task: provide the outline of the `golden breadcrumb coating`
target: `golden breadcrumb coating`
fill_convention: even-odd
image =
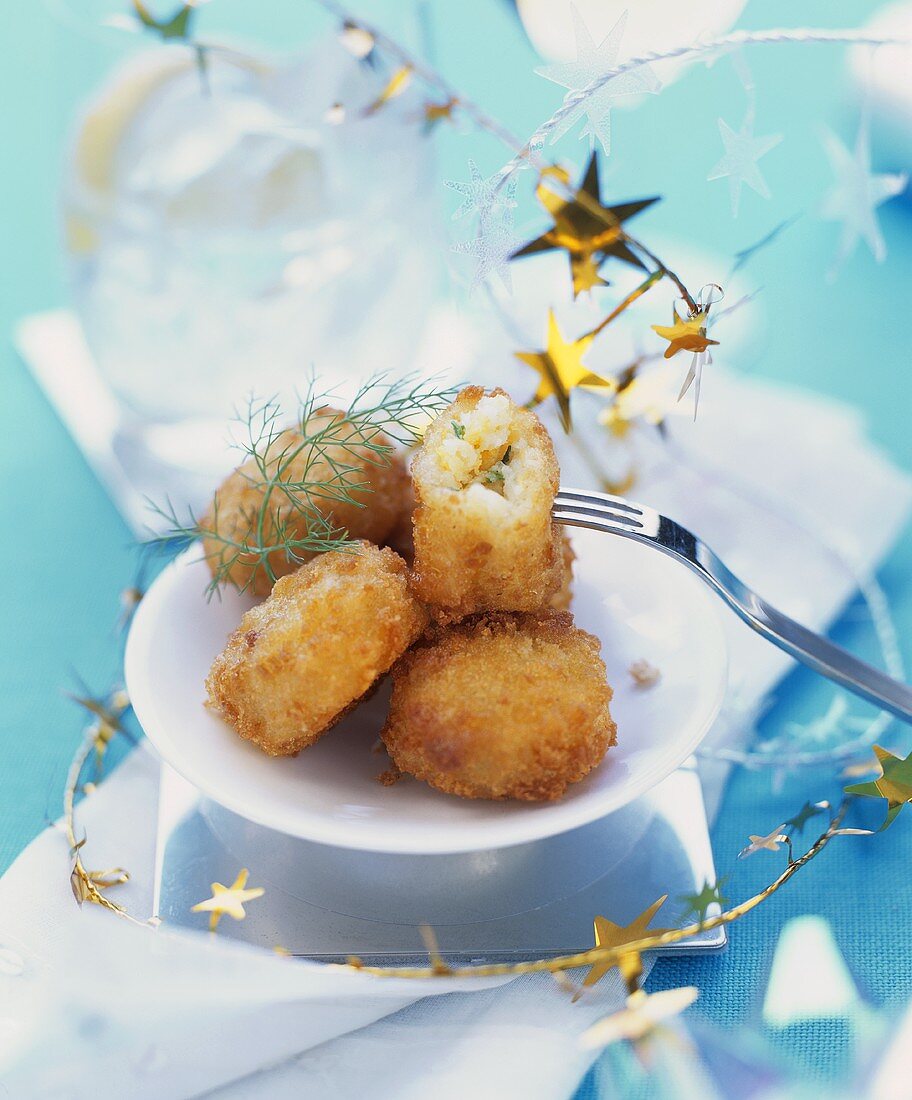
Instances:
[[[599,763],[617,736],[608,705],[612,695],[597,638],[575,627],[569,613],[549,612],[537,614],[484,614],[428,635],[395,666],[390,714],[381,736],[396,767],[443,791],[468,798],[555,800]]]
[[[206,683],[210,704],[246,739],[251,740],[270,755],[291,755],[311,744],[359,700],[425,630],[429,615],[410,590],[407,566],[394,552],[361,542],[342,550],[324,553],[276,582],[270,597],[247,613],[212,666]]]
[[[547,607],[557,611],[570,611],[573,594],[572,588],[573,580],[573,565],[576,557],[569,534],[564,530],[561,537],[562,579],[561,586],[547,602]]]
[[[391,531],[384,541],[385,545],[397,552],[411,567],[414,561],[413,515],[415,507],[415,498],[411,477],[406,473],[407,483],[402,493],[401,500],[401,510]]]
[[[514,404],[504,391],[471,386],[463,390],[452,405],[429,426],[410,466],[416,499],[414,526],[416,590],[442,623],[480,611],[497,610],[539,610],[560,587],[563,574],[560,531],[549,515],[559,483],[559,470],[550,436],[533,413]]]
[[[307,444],[288,462],[288,455],[306,441],[298,430],[288,429],[274,439],[262,457],[272,477],[283,463],[280,480],[288,484],[306,482],[324,486],[325,498],[313,493],[307,503],[355,538],[382,544],[408,505],[408,475],[401,457],[395,454],[384,455],[346,439],[359,439],[358,430],[352,425],[347,435],[343,412],[325,407],[313,415],[306,424],[309,436],[337,418],[339,426],[334,431],[334,443]],[[227,477],[215,494],[213,502],[201,523],[202,530],[215,530],[221,539],[203,538],[204,549],[212,574],[236,554],[221,538],[244,545],[272,545],[278,541],[277,530],[284,526],[294,538],[306,535],[306,519],[284,491],[273,489],[267,502],[262,544],[258,541],[257,526],[266,491],[263,474],[252,457]],[[227,580],[238,588],[267,596],[274,582],[256,556],[240,554],[227,571]],[[298,560],[293,560],[280,548],[269,554],[269,565],[276,578],[289,574],[314,555],[300,550]],[[371,444],[390,446],[386,436],[371,433]],[[356,502],[336,499],[341,488],[347,488]],[[340,466],[347,467],[343,473],[336,472]]]

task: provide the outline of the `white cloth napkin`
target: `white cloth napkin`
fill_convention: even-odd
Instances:
[[[0,882],[0,1064],[10,1096],[96,1096],[100,1081],[113,1096],[192,1096],[217,1090],[225,1097],[323,1096],[397,1098],[522,1095],[533,1100],[570,1096],[590,1062],[577,1045],[580,1032],[620,1002],[620,984],[610,975],[593,996],[574,1004],[550,977],[520,979],[496,988],[445,983],[419,986],[283,959],[216,937],[132,927],[90,906],[78,911],[68,890],[68,849],[61,831],[50,829],[29,846]],[[856,577],[874,569],[898,534],[912,499],[909,482],[865,440],[863,423],[853,411],[822,398],[714,370],[712,385],[705,387],[698,431],[683,421],[675,427],[672,452],[650,452],[636,496],[682,520],[707,538],[734,570],[785,611],[818,628],[830,621],[856,588]],[[87,799],[80,813],[90,839],[93,866],[128,865],[135,879],[118,896],[137,913],[150,911],[157,773],[150,754],[141,749]],[[744,714],[781,676],[789,661],[726,615],[732,658],[732,693],[739,704],[711,736],[730,740],[744,734]],[[708,798],[715,806],[721,787],[721,771],[706,772]],[[585,483],[569,455],[563,457],[565,483]]]

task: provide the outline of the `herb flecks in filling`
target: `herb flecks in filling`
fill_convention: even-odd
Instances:
[[[450,420],[451,431],[447,432],[437,449],[441,470],[445,472],[450,483],[447,487],[458,492],[477,485],[503,496],[507,470],[513,457],[513,423],[512,406],[505,394],[493,394],[482,397],[472,408],[461,410],[459,417]]]

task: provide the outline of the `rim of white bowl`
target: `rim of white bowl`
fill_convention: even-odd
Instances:
[[[170,758],[144,724],[142,714],[151,712],[152,684],[140,670],[150,646],[150,633],[157,604],[179,568],[200,561],[198,548],[190,547],[166,566],[152,584],[135,611],[127,640],[124,659],[125,685],[135,716],[160,759],[212,801],[252,823],[307,841],[346,849],[398,855],[445,855],[505,848],[540,840],[574,830],[612,814],[646,793],[687,761],[705,737],[719,713],[727,688],[729,651],[714,597],[697,577],[680,565],[682,575],[705,607],[704,626],[717,675],[712,698],[687,740],[681,743],[676,752],[640,773],[625,786],[605,793],[604,799],[593,798],[542,803],[500,803],[516,809],[496,822],[454,823],[447,840],[433,833],[423,843],[421,830],[383,827],[365,829],[363,824],[314,815],[306,828],[290,827],[288,822],[245,804],[243,800],[207,784],[206,779]]]

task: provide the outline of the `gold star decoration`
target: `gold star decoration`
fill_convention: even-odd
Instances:
[[[438,123],[444,120],[451,121],[459,100],[454,96],[441,103],[428,101],[424,104],[423,113],[425,128],[425,132],[429,133]]]
[[[810,819],[823,813],[829,806],[828,802],[823,801],[813,804],[805,802],[803,806],[794,817],[787,820],[784,827],[788,827],[795,833],[802,833],[805,825]]]
[[[845,787],[845,792],[863,797],[881,798],[887,800],[887,812],[885,820],[878,831],[882,831],[890,825],[905,805],[912,803],[912,752],[905,758],[898,757],[876,744],[873,750],[882,771],[881,776],[865,783]]]
[[[549,230],[514,253],[511,258],[515,259],[555,249],[566,250],[570,260],[574,298],[582,291],[598,285],[609,285],[598,274],[598,267],[610,256],[645,270],[644,264],[629,246],[623,223],[657,201],[657,196],[606,207],[601,203],[597,154],[593,152],[582,183],[571,201],[548,184],[555,179],[565,188],[569,186],[569,177],[565,170],[553,166],[544,172],[535,193],[538,200],[552,216],[554,224]]]
[[[214,932],[222,915],[227,915],[236,920],[243,920],[246,916],[244,904],[262,896],[265,892],[263,888],[245,888],[249,875],[248,869],[243,868],[229,888],[217,882],[211,883],[212,897],[193,906],[191,912],[210,912],[209,930]]]
[[[143,0],[133,0],[134,14],[146,30],[157,33],[164,41],[176,39],[181,40],[189,39],[192,29],[192,24],[195,13],[195,3],[188,2],[181,4],[169,18],[156,19],[150,12]]]
[[[120,720],[125,711],[129,708],[129,699],[124,691],[118,689],[106,700],[86,695],[79,696],[71,695],[71,699],[94,716],[95,720],[91,727],[96,765],[96,774],[99,769],[110,742],[116,734],[126,732]]]
[[[576,254],[570,253],[570,262],[574,293],[575,298],[580,292],[588,291],[597,286],[609,286],[608,281],[602,278],[599,272],[599,261],[590,253]]]
[[[599,1021],[583,1033],[579,1042],[586,1049],[600,1049],[620,1040],[627,1040],[635,1043],[644,1038],[663,1022],[678,1015],[695,1002],[698,996],[698,988],[691,986],[648,994],[641,989],[627,998],[625,1008]]]
[[[582,358],[594,338],[588,334],[567,343],[560,331],[552,309],[549,315],[546,349],[538,352],[516,352],[516,357],[533,368],[539,375],[540,380],[533,400],[536,404],[553,395],[557,401],[561,423],[567,433],[571,432],[570,393],[577,387],[612,390],[616,387],[613,381],[591,371],[583,365]]]
[[[701,924],[705,921],[708,908],[714,904],[718,904],[723,909],[728,899],[722,895],[721,889],[725,879],[724,877],[711,886],[707,879],[705,880],[700,892],[692,895],[683,895],[682,900],[688,904],[687,914],[693,913]]]
[[[697,353],[704,352],[711,346],[717,346],[719,342],[708,338],[706,328],[708,309],[696,310],[688,319],[682,319],[674,311],[672,326],[651,325],[652,329],[662,338],[670,342],[664,353],[665,359],[670,358],[682,350]]]
[[[667,895],[663,895],[642,912],[629,925],[621,926],[601,916],[596,916],[593,923],[596,947],[617,948],[644,938],[648,935],[659,934],[667,929],[647,929],[650,923],[667,899]],[[583,987],[590,987],[594,985],[612,969],[618,968],[623,979],[630,985],[638,979],[641,972],[640,954],[633,952],[614,961],[600,961],[593,964],[582,983]]]
[[[121,611],[118,623],[118,629],[122,630],[129,624],[136,609],[144,596],[143,590],[137,586],[132,586],[122,590],[120,597],[120,607]]]
[[[374,114],[390,101],[403,93],[410,83],[413,71],[411,67],[407,65],[399,68],[391,77],[386,85],[376,98],[363,112],[366,117]]]
[[[739,858],[744,858],[762,850],[778,852],[781,844],[787,842],[788,838],[782,833],[787,824],[783,823],[767,835],[763,836],[753,834],[749,835],[749,844],[739,854]]]

